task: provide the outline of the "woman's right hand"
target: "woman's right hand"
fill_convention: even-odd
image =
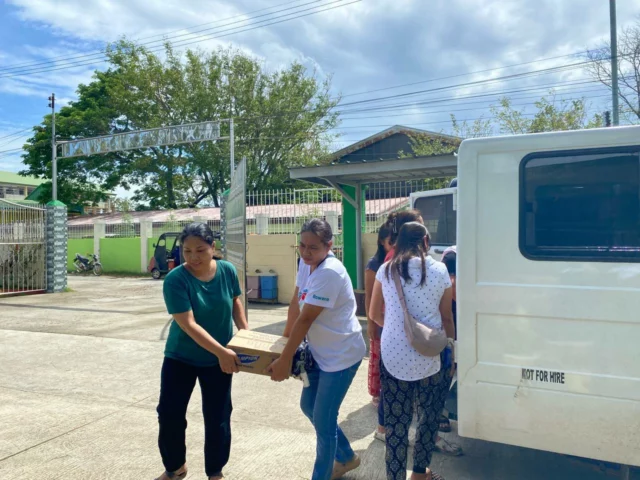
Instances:
[[[241,363],[237,355],[233,350],[227,348],[223,348],[218,357],[220,364],[221,369],[224,373],[231,374],[240,372],[238,367]]]

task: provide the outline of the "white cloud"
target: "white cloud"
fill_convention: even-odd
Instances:
[[[211,49],[230,44],[261,59],[268,69],[280,68],[294,60],[316,70],[321,77],[332,75],[335,92],[351,93],[483,70],[581,51],[607,39],[609,32],[608,2],[576,0],[541,0],[534,2],[513,0],[369,0],[280,24],[235,34],[222,38],[213,38],[243,24],[222,25],[267,13],[241,14],[272,6],[274,11],[290,7],[282,0],[237,0],[233,2],[218,0],[168,0],[163,2],[136,0],[8,0],[25,25],[53,32],[55,40],[49,49],[26,46],[24,52],[29,58],[21,61],[55,60],[58,66],[65,65],[58,57],[92,52],[105,43],[125,35],[145,42],[161,40],[164,36],[185,42],[199,41],[181,48]],[[90,81],[94,65],[35,73],[25,77],[0,79],[0,92],[26,96],[42,95],[42,89],[54,91],[62,98],[73,98],[77,83]],[[437,97],[458,97],[472,94],[581,80],[584,74],[580,68],[565,72],[438,93]],[[568,57],[509,69],[499,70],[375,93],[368,97],[382,96],[476,80],[491,79],[512,73],[561,65],[580,60]],[[352,126],[402,123],[415,124],[449,118],[446,114],[419,116],[429,108],[422,106],[390,111],[390,116],[408,112],[412,116],[371,119],[365,114],[343,124]],[[618,2],[619,29],[634,21],[640,13],[640,2]],[[487,102],[468,114],[470,118],[487,112]],[[19,61],[0,51],[3,64]],[[436,98],[436,93],[416,96],[415,101]],[[385,112],[372,112],[369,116],[381,116]],[[348,100],[365,99],[366,94]],[[316,4],[327,4],[332,0],[324,0]],[[439,112],[447,106],[436,106]],[[411,97],[402,101],[411,103]]]

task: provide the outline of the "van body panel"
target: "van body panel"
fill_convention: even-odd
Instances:
[[[627,146],[640,146],[640,126],[582,131],[467,140],[460,147],[458,161],[458,216],[457,319],[458,403],[459,432],[462,436],[626,464],[640,466],[640,290],[640,263],[633,260],[543,260],[526,258],[520,247],[520,215],[527,215],[528,207],[539,213],[540,205],[521,205],[521,162],[530,154],[553,151],[578,151]],[[633,249],[628,255],[640,255]]]

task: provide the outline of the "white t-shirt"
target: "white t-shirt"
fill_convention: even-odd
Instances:
[[[331,254],[311,274],[309,266],[300,261],[296,284],[298,288],[298,299],[301,311],[305,303],[325,308],[311,325],[307,335],[310,349],[321,370],[328,372],[335,372],[349,368],[362,360],[366,353],[366,349],[361,327],[356,315],[356,302],[350,278],[343,264]]]
[[[387,279],[386,270],[388,262],[381,266],[377,273],[376,278],[382,285],[383,295],[385,304],[384,325],[381,341],[381,355],[384,366],[393,377],[405,381],[417,381],[431,376],[440,371],[440,357],[426,357],[417,352],[410,344],[406,336],[404,328],[404,315],[392,276]],[[408,282],[401,278],[403,289],[409,312],[420,322],[435,328],[442,327],[442,320],[439,308],[440,302],[445,290],[452,285],[445,264],[433,260],[430,256],[426,258],[426,278],[424,286],[420,286],[421,270],[421,259],[416,257],[409,260],[409,273],[412,280]]]

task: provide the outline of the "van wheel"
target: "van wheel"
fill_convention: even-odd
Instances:
[[[152,277],[153,279],[158,280],[161,278],[161,273],[159,269],[155,268],[151,271]]]

